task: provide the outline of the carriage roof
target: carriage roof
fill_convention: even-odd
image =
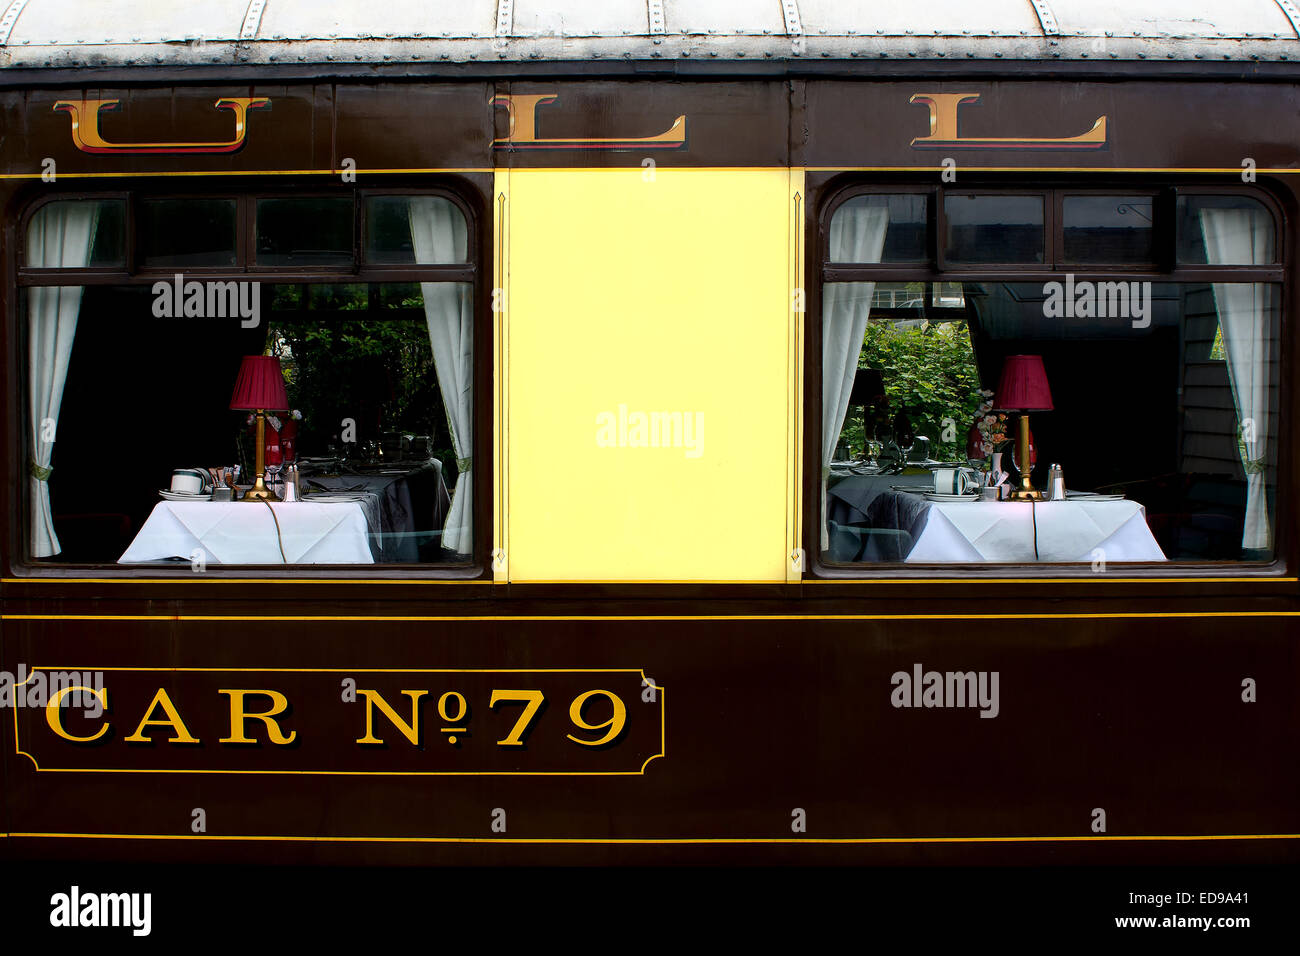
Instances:
[[[364,1],[214,0],[169,3],[158,0],[0,0],[0,67],[27,69],[89,67],[361,63],[490,64],[603,61],[790,64],[857,60],[1174,61],[1279,61],[1300,59],[1300,0],[928,0],[923,4],[829,0],[385,0],[377,10]]]

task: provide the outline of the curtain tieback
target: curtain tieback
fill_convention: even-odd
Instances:
[[[33,460],[29,460],[29,470],[32,477],[39,481],[48,482],[53,470],[52,467],[47,467],[39,465]]]
[[[1238,447],[1243,463],[1244,470],[1247,475],[1251,475],[1264,473],[1267,468],[1267,459],[1263,456],[1253,459],[1248,456],[1248,452],[1246,444],[1244,440],[1238,439]]]
[[[472,457],[467,457],[465,458],[458,458],[456,461],[458,472],[461,473],[471,470]]]

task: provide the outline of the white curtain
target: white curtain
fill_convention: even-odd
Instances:
[[[826,492],[830,466],[846,415],[865,335],[875,283],[870,281],[849,283],[828,283],[823,288],[822,375],[822,422],[821,547],[824,552],[830,546],[826,518]],[[830,229],[831,261],[850,263],[880,263],[888,221],[888,208],[882,202],[878,205],[847,203],[835,212]]]
[[[1242,548],[1268,550],[1271,542],[1266,493],[1266,462],[1270,423],[1269,392],[1271,330],[1268,286],[1260,284],[1214,283],[1213,289],[1236,412],[1241,426],[1242,454],[1247,481],[1247,498]],[[1263,208],[1203,208],[1199,214],[1209,265],[1255,265],[1273,262],[1273,219]]]
[[[426,318],[439,384],[457,460],[458,475],[442,537],[443,546],[460,554],[472,551],[473,531],[472,475],[473,423],[472,387],[473,355],[473,319],[471,290],[469,284],[446,282],[421,283]],[[466,261],[467,230],[464,216],[450,200],[432,196],[410,198],[409,215],[414,250],[417,263],[460,263]]]
[[[32,446],[29,464],[31,512],[29,546],[32,557],[48,557],[62,550],[54,530],[48,484],[60,409],[84,289],[79,286],[35,287],[28,290],[29,409]],[[27,237],[27,266],[53,268],[85,268],[89,262],[91,244],[98,218],[98,202],[54,202],[41,209],[30,221]]]

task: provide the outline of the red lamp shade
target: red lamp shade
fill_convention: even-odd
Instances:
[[[995,396],[994,407],[1006,411],[1046,411],[1054,408],[1041,356],[1035,355],[1011,355],[1005,360],[999,385]]]
[[[246,356],[242,360],[230,406],[231,410],[287,410],[288,403],[284,379],[279,358],[274,356]]]

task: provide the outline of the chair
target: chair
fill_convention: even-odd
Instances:
[[[828,525],[829,545],[827,555],[831,561],[844,563],[863,562],[903,562],[913,546],[914,541],[908,532],[897,529],[872,527],[854,524],[841,524],[829,520]]]

